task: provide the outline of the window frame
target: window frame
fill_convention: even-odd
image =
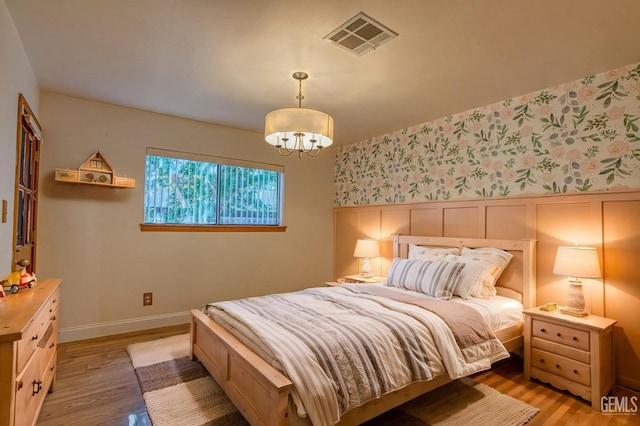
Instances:
[[[27,271],[36,273],[38,238],[39,182],[40,172],[40,154],[42,142],[42,127],[23,94],[19,92],[18,99],[17,132],[14,205],[13,247],[11,272],[19,269],[16,262],[21,259],[27,259],[31,263]]]
[[[150,223],[143,222],[139,224],[141,232],[285,232],[287,227],[282,224],[284,219],[284,182],[285,168],[281,165],[229,158],[204,154],[199,154],[181,151],[159,148],[147,147],[145,154],[145,165],[147,156],[160,156],[174,159],[178,159],[207,162],[216,164],[275,171],[281,174],[279,181],[279,225],[271,225],[233,224],[184,224]],[[145,169],[145,187],[144,192],[146,197],[146,166]],[[143,200],[143,212],[146,207],[145,200]]]

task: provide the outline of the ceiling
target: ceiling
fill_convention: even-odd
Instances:
[[[297,106],[298,82],[292,78],[293,71],[306,71],[310,77],[302,83],[303,107],[325,111],[335,118],[335,144],[350,143],[597,73],[640,61],[640,3],[636,0],[396,0],[42,0],[5,0],[39,83],[44,90],[258,132],[263,132],[264,116],[273,109]],[[361,57],[326,41],[324,37],[361,11],[400,35]]]

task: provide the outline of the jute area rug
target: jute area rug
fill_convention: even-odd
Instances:
[[[127,349],[140,384],[148,413],[154,426],[217,426],[248,425],[202,365],[189,359],[189,335],[185,334],[148,342],[132,344]],[[498,392],[469,378],[465,378],[450,383],[440,388],[421,396],[366,423],[367,426],[416,425],[523,425],[533,418],[540,410],[525,403]]]

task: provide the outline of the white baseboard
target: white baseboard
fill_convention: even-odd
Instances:
[[[58,332],[58,342],[61,343],[87,339],[143,330],[175,325],[190,323],[190,311],[185,312],[181,312],[116,321],[84,325],[82,326],[60,328]]]

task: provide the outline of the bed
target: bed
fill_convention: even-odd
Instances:
[[[200,309],[193,309],[192,313],[191,332],[191,358],[200,360],[245,418],[253,425],[279,425],[294,424],[306,421],[297,415],[290,400],[294,391],[292,381],[259,355],[246,344],[228,331]],[[393,235],[393,259],[407,259],[414,248],[419,247],[434,248],[473,249],[489,247],[505,251],[512,255],[512,259],[501,273],[495,287],[498,298],[505,298],[518,301],[525,309],[535,305],[535,240],[501,240]],[[439,374],[427,381],[414,382],[350,409],[341,415],[339,424],[359,424],[411,399],[452,381],[448,374]],[[515,351],[523,345],[522,321],[495,330],[495,335],[508,351]]]

